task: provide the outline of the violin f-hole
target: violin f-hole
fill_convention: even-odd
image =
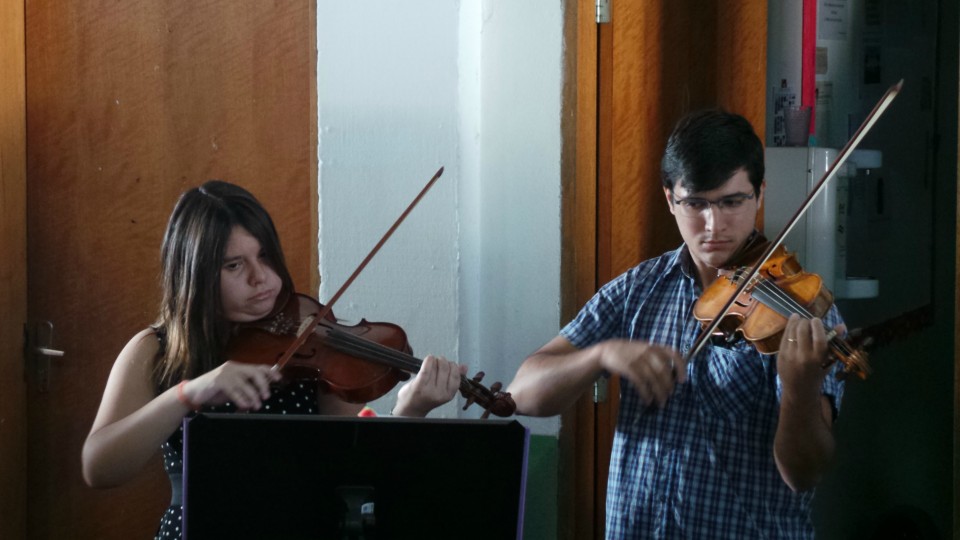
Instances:
[[[294,352],[292,356],[293,357],[304,359],[310,359],[315,357],[318,353],[317,348],[310,348],[309,350],[305,350],[302,348]],[[282,356],[282,353],[278,355],[278,358]]]

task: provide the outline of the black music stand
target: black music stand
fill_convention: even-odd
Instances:
[[[190,540],[252,538],[287,539],[314,538],[351,539],[456,538],[521,539],[529,431],[515,420],[455,420],[225,414],[200,414],[184,420],[183,539]]]

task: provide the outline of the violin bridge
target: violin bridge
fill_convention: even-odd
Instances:
[[[314,315],[307,315],[300,324],[295,335],[299,337],[303,332],[307,330],[316,316]]]

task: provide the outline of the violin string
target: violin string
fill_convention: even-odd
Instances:
[[[759,276],[754,279],[753,295],[764,304],[786,318],[795,313],[809,319],[814,316],[780,288],[769,280]]]
[[[754,295],[763,303],[787,318],[793,312],[807,319],[813,319],[813,314],[791,297],[774,283],[761,278],[757,286],[759,293]],[[834,349],[847,358],[852,358],[857,354],[848,347],[846,342],[835,335],[830,338],[830,343]],[[830,331],[825,323],[823,329]]]
[[[403,370],[413,373],[417,372],[423,363],[419,360],[402,352],[340,330],[328,327],[327,343],[332,347],[342,352],[355,354],[367,360],[383,362]],[[460,390],[471,394],[482,404],[487,402],[492,393],[475,381],[460,374]]]
[[[766,278],[759,277],[754,289],[761,293],[756,295],[761,302],[770,307],[782,315],[789,317],[790,314],[795,313],[807,319],[814,318],[813,314],[789,295],[781,288]],[[842,354],[849,356],[855,354],[850,350],[845,341],[838,339],[835,337],[830,341]],[[824,323],[824,328],[829,331],[830,330]]]
[[[751,295],[763,304],[769,307],[786,318],[795,313],[807,319],[811,319],[815,316],[774,282],[761,276],[755,276],[753,289]],[[830,343],[842,356],[845,365],[850,369],[850,364],[854,364],[861,375],[870,371],[859,351],[853,350],[849,347],[846,341],[834,334],[830,339]],[[729,279],[737,284],[742,280],[742,272],[736,272],[733,277]],[[832,331],[824,324],[824,330]]]
[[[812,319],[814,315],[788,295],[785,291],[774,283],[764,279],[764,289],[770,291],[785,303],[789,304],[795,307],[795,312],[808,319]],[[831,345],[842,354],[846,356],[851,356],[855,353],[849,348],[844,340],[840,339],[834,334],[830,341]],[[829,332],[833,331],[825,324],[823,324],[824,329]]]
[[[379,361],[406,371],[416,372],[419,368],[419,362],[397,350],[367,340],[346,332],[330,328],[325,341],[332,347],[346,353],[354,353],[367,360]]]
[[[327,343],[334,348],[346,353],[350,353],[367,360],[381,362],[411,373],[416,373],[422,364],[420,360],[401,352],[352,334],[331,328]],[[474,395],[481,404],[486,402],[484,394],[478,392],[475,381],[471,381],[460,374],[460,391]]]
[[[783,316],[787,317],[795,313],[805,318],[809,319],[813,317],[811,313],[804,307],[787,294],[779,287],[764,278],[760,278],[755,286],[755,290],[761,294],[755,294],[764,304],[774,309]]]
[[[807,319],[811,319],[815,316],[773,281],[760,275],[755,275],[752,280],[754,284],[750,294],[763,304],[786,318],[795,313]],[[823,323],[824,329],[832,335],[829,341],[834,350],[839,353],[848,370],[852,369],[851,364],[855,365],[860,374],[869,372],[869,368],[865,363],[860,352],[851,348],[846,341],[840,338],[829,328]],[[743,281],[745,273],[738,269],[729,280],[738,285]]]
[[[803,306],[790,297],[780,288],[775,284],[767,282],[768,288],[765,284],[764,289],[773,293],[782,302],[790,305],[795,309],[792,311],[809,320],[815,317],[813,314]],[[830,344],[838,351],[846,356],[850,356],[852,352],[847,346],[845,342],[837,337],[835,333],[830,340]],[[829,333],[833,331],[823,323],[823,328]]]
[[[343,352],[355,354],[365,359],[373,361],[391,362],[395,363],[395,367],[411,372],[416,372],[423,363],[419,360],[396,350],[340,330],[330,329],[328,339],[329,345]],[[465,393],[469,393],[481,404],[488,403],[492,397],[492,393],[477,382],[467,378],[460,374],[460,390]]]

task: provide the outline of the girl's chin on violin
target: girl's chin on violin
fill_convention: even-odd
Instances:
[[[228,319],[233,322],[251,322],[260,320],[271,314],[274,310],[278,295],[280,289],[271,289],[248,298],[247,300],[240,305],[232,306],[226,314]]]
[[[261,308],[265,307],[268,311],[273,309],[278,295],[278,289],[270,289],[256,294],[249,299],[249,305],[253,307],[257,307]]]

